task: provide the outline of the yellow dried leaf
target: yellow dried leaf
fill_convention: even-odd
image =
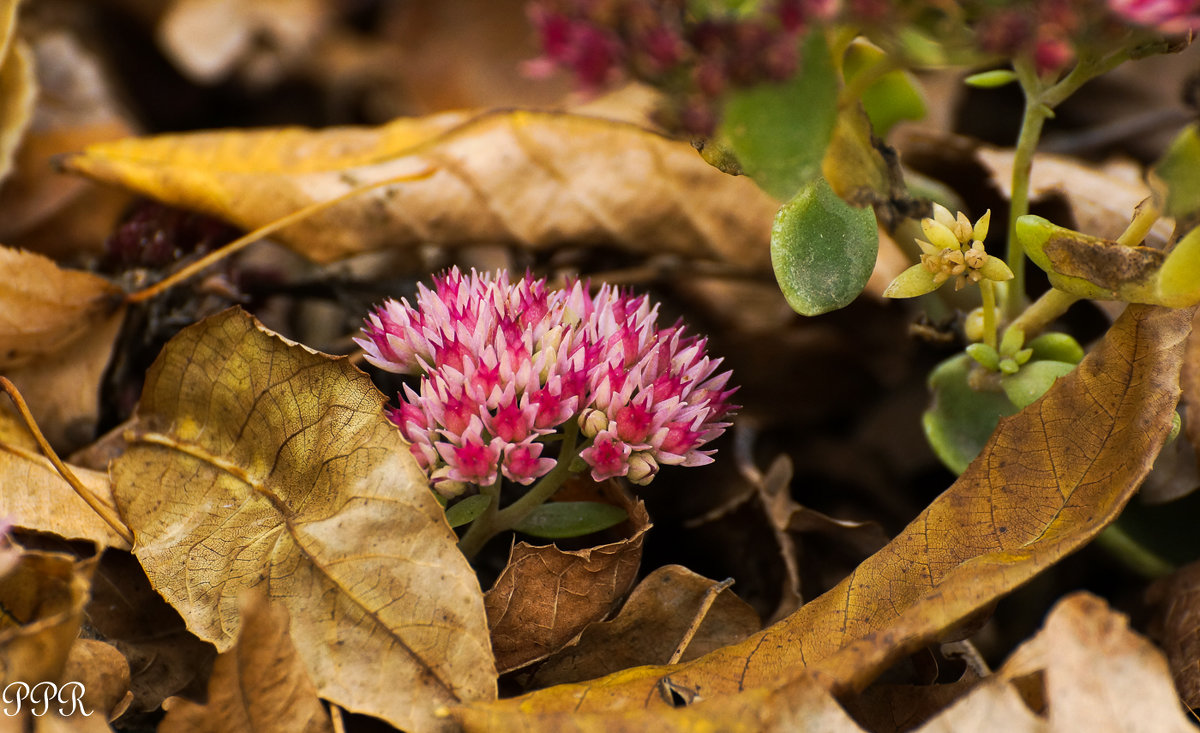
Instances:
[[[237,643],[215,660],[208,686],[207,702],[202,704],[179,698],[168,698],[163,706],[167,714],[157,730],[161,733],[232,733],[242,731],[257,733],[333,733],[332,721],[317,696],[316,688],[306,674],[288,631],[289,619],[286,609],[278,605],[270,605],[262,593],[252,593],[243,599],[241,611],[242,625]]]
[[[33,451],[0,443],[0,483],[4,488],[0,493],[0,517],[7,517],[18,529],[53,534],[67,539],[92,541],[103,547],[129,549],[129,545],[92,509],[58,473],[47,459]],[[71,466],[73,472],[95,497],[115,509],[108,473]]]
[[[399,120],[378,128],[289,129],[248,132],[211,132],[102,143],[64,161],[68,169],[123,186],[168,203],[221,217],[250,230],[314,203],[329,200],[364,185],[431,170],[433,175],[365,192],[282,230],[278,238],[303,256],[324,263],[372,249],[420,244],[506,243],[538,250],[567,244],[613,246],[644,254],[675,253],[762,269],[769,267],[769,226],[778,204],[747,180],[726,176],[708,166],[687,143],[674,141],[631,124],[570,114],[503,110],[465,119],[460,113]]]
[[[17,148],[32,117],[36,93],[36,83],[30,50],[26,44],[18,40],[8,46],[7,57],[0,50],[0,181],[11,172]]]
[[[384,399],[367,377],[342,358],[329,357],[277,337],[239,309],[231,309],[187,328],[170,341],[149,371],[127,450],[112,466],[115,500],[135,536],[134,551],[154,586],[184,616],[190,630],[225,651],[233,644],[241,625],[236,598],[243,589],[265,586],[271,600],[282,603],[292,615],[292,638],[321,696],[351,710],[373,715],[414,733],[438,729],[446,723],[432,715],[438,706],[495,697],[495,675],[480,587],[423,475],[394,426],[383,416]]]
[[[707,699],[758,687],[777,686],[781,677],[811,675],[835,693],[863,687],[892,662],[938,638],[1091,539],[1118,514],[1146,474],[1169,431],[1178,394],[1178,373],[1192,312],[1132,305],[1075,372],[1059,380],[1043,398],[1002,422],[988,444],[958,480],[888,545],[862,563],[849,577],[784,620],[747,640],[681,666],[636,668],[585,683],[563,685],[477,707],[495,710],[520,709],[527,713],[572,710],[583,712],[662,706],[665,702],[655,691],[667,677],[675,687]]]

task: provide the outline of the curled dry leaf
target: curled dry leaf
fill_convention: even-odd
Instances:
[[[0,608],[4,609],[3,620],[0,624],[0,684],[5,686],[14,681],[32,685],[42,681],[60,681],[72,645],[79,631],[91,577],[95,564],[94,560],[79,561],[65,554],[29,551],[23,553],[17,566],[0,578]]]
[[[1200,451],[1200,329],[1196,329],[1200,322],[1200,309],[1192,324],[1193,328],[1187,340],[1185,356],[1180,378],[1180,384],[1182,392],[1181,400],[1187,408],[1187,418],[1183,422],[1184,434],[1193,447]]]
[[[584,630],[577,643],[554,654],[537,668],[530,686],[540,687],[594,678],[636,666],[667,663],[699,611],[706,595],[717,583],[678,565],[669,565],[658,568],[639,583],[614,620],[592,624]],[[701,621],[681,660],[688,661],[715,649],[741,640],[760,629],[758,614],[728,588],[720,591]]]
[[[295,645],[322,697],[351,710],[370,714],[415,733],[437,729],[446,724],[432,714],[440,705],[495,697],[495,676],[479,585],[421,472],[394,426],[383,416],[384,399],[367,377],[342,358],[332,358],[279,338],[242,311],[233,308],[185,329],[168,343],[148,373],[127,451],[112,464],[114,497],[135,538],[134,551],[155,588],[182,614],[190,630],[224,650],[232,646],[241,625],[236,598],[243,589],[264,586],[270,598],[289,608]]]
[[[167,714],[157,730],[161,733],[223,733],[235,731],[252,731],[256,733],[332,733],[333,727],[329,716],[318,698],[316,688],[307,675],[290,636],[288,612],[283,606],[270,604],[265,595],[251,591],[244,596],[241,605],[241,627],[236,645],[217,657],[209,680],[207,702],[202,704],[179,698],[171,698],[163,703]]]
[[[104,552],[93,577],[90,599],[85,609],[87,623],[126,657],[131,671],[129,687],[133,695],[129,710],[134,714],[156,711],[166,697],[191,692],[202,694],[216,653],[212,645],[188,632],[182,618],[152,587],[136,559],[129,552]]]
[[[120,716],[133,700],[130,691],[130,668],[125,656],[112,645],[97,640],[80,638],[71,647],[62,678],[63,682],[77,681],[82,684],[82,703],[85,709],[103,720],[111,721]]]
[[[1128,628],[1128,618],[1111,610],[1103,600],[1086,593],[1076,593],[1061,600],[1051,611],[1042,630],[1015,650],[1000,670],[969,695],[920,729],[921,733],[978,729],[965,723],[986,720],[987,729],[1063,733],[1086,730],[1101,733],[1144,730],[1159,733],[1182,733],[1195,730],[1180,706],[1162,652]],[[1019,710],[1010,704],[1013,697],[1024,701]]]
[[[845,580],[779,623],[744,641],[681,666],[637,668],[589,682],[555,687],[477,707],[533,711],[597,711],[660,706],[664,701],[653,692],[666,676],[676,686],[708,699],[757,687],[778,685],[781,674],[812,675],[824,686],[837,692],[860,689],[897,659],[951,633],[955,627],[1093,538],[1116,517],[1149,469],[1168,432],[1177,398],[1180,363],[1192,312],[1131,305],[1075,372],[1057,381],[1046,395],[1017,415],[1003,419],[988,444],[960,478],[889,544],[866,560]]]
[[[370,190],[282,230],[277,238],[304,256],[322,264],[373,249],[420,244],[504,243],[539,250],[569,244],[617,247],[641,254],[675,253],[760,269],[769,268],[769,226],[778,204],[746,179],[727,176],[707,165],[687,143],[672,140],[631,124],[561,113],[504,110],[466,118],[460,114],[398,120],[378,128],[337,128],[321,131],[290,129],[249,132],[208,132],[97,144],[65,161],[65,168],[123,186],[173,205],[197,209],[252,230],[316,202],[330,200],[362,186],[404,176],[427,176]]]
[[[604,618],[631,587],[638,572],[645,533],[651,526],[643,503],[622,490],[618,499],[629,515],[630,533],[621,540],[582,550],[562,550],[553,545],[533,546],[521,541],[514,546],[504,570],[484,597],[497,669],[503,673],[545,658],[573,641],[589,625]]]
[[[129,545],[78,495],[47,459],[29,450],[0,443],[0,483],[4,488],[0,493],[0,517],[6,517],[17,528],[28,531],[53,534],[67,539],[92,541],[101,547],[129,549]],[[115,509],[108,473],[72,466],[72,473],[102,502]]]

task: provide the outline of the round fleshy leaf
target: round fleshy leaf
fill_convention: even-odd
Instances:
[[[1056,379],[1070,373],[1075,367],[1074,363],[1055,361],[1036,361],[1025,365],[1016,373],[1002,377],[1001,384],[1007,397],[1018,409],[1022,409],[1042,396],[1052,385]]]
[[[821,163],[833,132],[837,115],[838,80],[823,33],[814,31],[808,34],[802,52],[801,71],[787,83],[766,83],[730,93],[724,101],[721,136],[726,139],[742,168],[764,191],[784,201],[819,175]]]
[[[1081,345],[1074,338],[1067,334],[1058,332],[1043,333],[1028,343],[1028,347],[1032,350],[1032,358],[1036,361],[1058,361],[1076,364],[1083,359],[1085,353]]]
[[[1019,411],[1003,392],[978,392],[969,386],[968,377],[974,362],[968,354],[960,354],[941,363],[930,375],[929,385],[933,395],[933,402],[923,416],[923,426],[928,440],[935,453],[949,469],[960,475],[978,454],[1002,417]]]
[[[491,502],[491,498],[481,493],[465,498],[452,506],[446,511],[446,518],[451,527],[458,527],[471,522],[482,514],[487,508]]]
[[[1200,130],[1195,123],[1183,129],[1157,164],[1154,171],[1167,185],[1167,191],[1164,214],[1180,220],[1185,220],[1200,211]]]
[[[611,527],[627,519],[628,515],[624,509],[614,505],[598,502],[549,502],[538,507],[513,529],[519,532],[541,538],[558,539],[582,536]]]
[[[878,250],[878,238],[874,214],[870,208],[857,208],[841,200],[822,178],[811,182],[779,210],[772,230],[771,255],[775,276],[789,304],[798,313],[813,316],[843,307],[853,301],[863,290],[873,270]]]

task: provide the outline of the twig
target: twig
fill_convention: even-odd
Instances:
[[[677,646],[667,664],[672,665],[677,663],[690,644],[718,595],[734,584],[734,578],[728,578],[714,585],[707,590],[703,599],[687,630]]]
[[[311,204],[242,236],[173,273],[157,283],[142,290],[126,295],[126,303],[139,303],[150,299],[179,283],[192,277],[205,269],[269,235],[289,225],[365,192],[397,183],[419,180],[432,176],[436,169],[431,167],[419,172],[397,176],[359,187],[328,200]]]
[[[115,533],[132,546],[135,541],[131,531],[120,519],[112,508],[95,496],[59,458],[44,436],[30,412],[26,403],[15,386],[8,378],[0,376],[0,388],[10,397],[45,456],[54,466],[59,473],[85,502],[112,528]]]

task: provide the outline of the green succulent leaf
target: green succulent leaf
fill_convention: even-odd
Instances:
[[[935,453],[949,469],[960,475],[978,454],[996,427],[1001,417],[1016,413],[1018,409],[1003,392],[976,391],[967,382],[975,361],[966,353],[954,356],[938,365],[930,375],[929,386],[932,393],[932,404],[923,416],[923,427],[928,441]]]
[[[1032,359],[1036,361],[1057,361],[1078,364],[1085,354],[1084,350],[1077,340],[1067,334],[1058,332],[1048,332],[1040,335],[1028,343],[1028,347],[1032,350]]]
[[[997,69],[995,70],[987,71],[974,74],[967,77],[963,80],[966,85],[977,88],[988,89],[1001,87],[1017,81],[1017,77],[1014,71],[1010,69]]]
[[[878,250],[878,237],[874,214],[871,209],[854,207],[840,199],[823,179],[819,178],[811,182],[779,210],[772,229],[771,255],[775,276],[791,308],[804,315],[813,316],[840,308],[850,303],[861,293],[873,270]]]
[[[513,529],[525,534],[548,539],[561,539],[581,536],[609,528],[627,519],[627,512],[619,506],[597,502],[548,502],[536,508]]]
[[[824,35],[817,30],[807,34],[802,50],[801,72],[788,82],[762,84],[729,93],[724,102],[720,135],[726,140],[745,173],[754,179],[763,190],[782,200],[786,200],[819,175],[821,163],[833,132],[837,116],[838,79]]]
[[[1165,213],[1181,221],[1189,220],[1200,214],[1200,128],[1194,123],[1185,128],[1176,138],[1153,170],[1167,186]]]
[[[1061,290],[1082,297],[1179,307],[1185,307],[1200,302],[1200,228],[1189,232],[1169,253],[1143,246],[1129,246],[1070,230],[1033,215],[1018,218],[1016,229],[1017,238],[1030,258],[1047,273],[1052,285]]]
[[[1015,373],[1001,378],[1001,385],[1006,396],[1018,409],[1022,409],[1042,396],[1052,385],[1056,379],[1070,373],[1075,367],[1075,363],[1056,361],[1034,361],[1023,366]]]
[[[490,497],[482,494],[477,494],[461,500],[446,510],[446,518],[451,527],[458,527],[471,522],[482,514],[487,508],[491,501]]]
[[[918,120],[924,118],[927,112],[926,102],[915,77],[901,69],[882,74],[862,92],[861,101],[870,120],[873,132],[882,139],[896,123],[906,120]],[[860,37],[850,44],[844,59],[843,72],[848,83],[859,74],[886,60],[886,52]]]

